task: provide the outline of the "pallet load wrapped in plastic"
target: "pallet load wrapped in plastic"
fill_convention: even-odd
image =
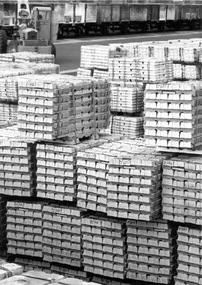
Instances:
[[[57,75],[50,75],[38,76],[36,75],[31,77],[27,76],[23,77],[19,82],[19,108],[18,127],[24,137],[45,140],[52,140],[66,137],[67,139],[75,140],[94,135],[96,135],[97,130],[107,127],[109,124],[109,116],[110,118],[109,105],[110,102],[109,97],[109,84],[104,80],[83,80],[76,77]]]
[[[177,231],[178,237],[177,241],[178,249],[178,261],[177,274],[175,277],[175,285],[184,285],[191,284],[195,285],[202,284],[202,265],[201,267],[202,261],[202,242],[201,235],[202,237],[202,232],[201,228],[190,228],[186,226],[184,227],[180,226]]]
[[[145,281],[146,282],[154,282],[154,284],[169,284],[173,281],[173,277],[176,273],[177,255],[177,227],[170,224],[166,221],[162,220],[158,220],[153,222],[137,221],[132,221],[128,220],[127,223],[127,277],[128,279]]]
[[[199,147],[202,143],[202,137],[201,130],[199,126],[200,120],[202,92],[201,93],[202,87],[200,81],[186,82],[173,82],[175,81],[165,84],[149,84],[146,86],[145,97],[145,133],[146,143],[151,146],[181,149],[193,149]]]
[[[53,263],[53,262],[77,267],[81,267],[82,263],[81,246],[81,216],[79,208],[72,207],[52,205],[44,205],[42,209],[42,246],[43,260]]]
[[[82,237],[83,259],[84,271],[95,274],[105,276],[113,278],[124,279],[125,275],[125,268],[126,264],[125,249],[126,244],[125,237],[125,227],[124,223],[116,219],[109,219],[100,217],[92,216],[82,217]]]
[[[22,255],[26,256],[26,255],[34,257],[42,257],[42,207],[40,203],[34,202],[27,202],[22,200],[16,201],[8,201],[6,206],[7,212],[6,217],[7,215],[7,241],[8,239],[7,248],[7,255]]]
[[[183,223],[188,223],[197,225],[202,226],[202,200],[201,189],[202,177],[200,173],[202,169],[201,157],[180,155],[178,156],[164,161],[163,165],[162,196],[163,214],[163,218],[167,220]]]

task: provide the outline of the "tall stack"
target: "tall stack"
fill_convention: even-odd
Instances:
[[[19,77],[16,76],[12,77],[0,78],[0,120],[9,124],[16,124],[17,120],[17,111],[18,91],[18,78]]]
[[[127,278],[135,280],[139,280],[149,282],[153,282],[156,284],[170,284],[176,271],[177,251],[177,245],[176,240],[177,234],[176,227],[171,225],[167,222],[162,220],[158,220],[154,222],[137,221],[133,221],[127,220],[127,249],[128,253],[127,258]]]
[[[182,285],[191,284],[195,285],[202,284],[202,229],[196,229],[185,227],[180,226],[178,230],[178,237],[177,241],[178,249],[178,262],[177,275],[175,278],[175,285]]]
[[[100,80],[91,81],[86,79],[86,81],[72,77],[57,75],[48,75],[42,76],[36,75],[31,77],[31,76],[22,77],[19,82],[19,114],[18,127],[24,137],[45,140],[52,140],[65,137],[74,140],[90,136],[95,134],[97,129],[104,128],[108,125],[109,109],[109,86],[106,81]]]
[[[76,208],[52,205],[44,205],[42,211],[42,246],[43,258],[45,261],[58,263],[65,264],[77,267],[81,267],[81,261],[82,263],[81,254],[81,221],[80,212],[78,208]]]
[[[111,87],[111,111],[114,112],[125,112],[130,114],[131,113],[137,113],[142,111],[143,109],[143,98],[142,94],[144,90],[143,82],[142,84],[140,81],[140,83],[128,85],[124,85],[124,84],[120,85],[120,83],[116,82],[118,83],[113,83]]]
[[[200,146],[202,142],[201,138],[200,117],[202,107],[200,103],[202,98],[202,84],[198,81],[193,82],[171,82],[167,84],[152,84],[154,85],[149,84],[146,86],[145,97],[145,136],[147,144],[151,146],[193,149]]]
[[[0,194],[15,196],[31,197],[31,196],[35,195],[35,166],[36,168],[35,155],[36,152],[35,147],[35,143],[33,142],[20,139],[12,140],[14,139],[5,138],[0,141],[0,161],[2,166],[0,178]]]
[[[77,191],[77,206],[81,208],[106,213],[107,209],[107,188],[108,168],[108,164],[110,152],[107,148],[108,144],[104,144],[99,147],[93,147],[95,148],[85,150],[85,152],[78,152],[77,157],[77,184],[78,182]]]
[[[139,122],[143,121],[140,115],[143,109],[143,96],[144,86],[141,80],[139,65],[138,59],[134,57],[119,57],[122,55],[120,53],[116,54],[111,53],[111,57],[109,60],[109,77],[111,81],[111,109],[113,117],[111,124],[111,132],[115,134],[127,135],[129,137],[140,137],[143,133],[143,125]],[[135,114],[136,118],[133,118]]]
[[[163,186],[162,194],[163,198],[162,202],[163,206],[163,215],[164,219],[184,223],[189,223],[202,226],[202,199],[201,190],[202,176],[200,172],[202,169],[201,157],[186,156],[182,155],[181,156],[175,157],[169,160],[165,160],[163,164],[163,175],[162,188]]]
[[[76,148],[65,145],[59,144],[51,144],[47,143],[45,144],[37,144],[37,154],[36,158],[37,160],[37,173],[36,171],[37,179],[37,188],[36,186],[37,193],[37,197],[63,201],[75,201],[76,197]]]
[[[131,155],[128,151],[128,155],[123,155],[121,151],[117,153],[117,157],[110,159],[107,188],[108,202],[107,215],[122,218],[148,221],[154,219],[158,218],[161,212],[161,166],[163,157],[159,156],[154,153],[147,153],[142,150],[142,154],[138,154],[138,149],[133,148],[131,143]],[[134,150],[137,154],[133,154]]]
[[[82,225],[83,257],[84,271],[108,277],[115,278],[124,279],[125,275],[125,263],[126,261],[124,252],[126,244],[124,235],[125,231],[124,224],[118,220],[109,219],[90,216],[82,218]]]
[[[41,204],[33,202],[13,201],[8,201],[6,209],[7,209],[7,241],[8,239],[7,248],[7,253],[14,255],[22,255],[26,256],[26,255],[34,257],[42,257],[42,208]]]
[[[91,77],[92,76],[96,78],[103,78],[102,75],[104,75],[106,79],[107,78],[108,72],[109,49],[109,47],[108,46],[100,45],[90,45],[88,46],[81,46],[81,55],[80,68],[78,71],[78,75],[81,77],[86,76],[84,75],[88,73]]]

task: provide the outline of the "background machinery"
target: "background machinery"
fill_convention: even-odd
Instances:
[[[3,22],[0,27],[0,53],[10,52],[25,51],[29,51],[41,53],[52,54],[56,55],[56,50],[53,42],[55,42],[57,38],[57,26],[54,22],[54,13],[51,8],[47,6],[41,7],[33,7],[32,12],[30,12],[29,4],[28,0],[19,0],[16,4],[16,11],[15,16],[8,16],[3,18]]]

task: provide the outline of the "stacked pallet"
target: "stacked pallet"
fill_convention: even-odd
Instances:
[[[89,69],[94,68],[98,68],[102,70],[107,70],[108,68],[109,51],[109,47],[108,46],[100,45],[90,45],[88,46],[81,46],[81,54],[80,67],[83,68]]]
[[[178,230],[178,237],[177,241],[178,247],[178,263],[177,274],[175,278],[175,285],[182,285],[191,284],[195,285],[202,284],[202,238],[201,240],[202,233],[202,229],[194,229],[186,227],[182,227],[180,226]]]
[[[77,206],[81,208],[106,213],[110,216],[123,218],[144,219],[149,220],[158,215],[161,209],[161,179],[160,170],[163,156],[158,156],[151,150],[146,150],[141,140],[136,141],[130,140],[120,140],[115,142],[105,143],[97,147],[78,152],[77,157]],[[141,172],[141,167],[144,165],[145,170]],[[123,156],[128,158],[126,160],[119,158]],[[143,153],[143,155],[138,154]]]
[[[110,58],[109,61],[109,77],[110,81],[118,83],[124,82],[124,83],[128,82],[132,82],[141,81],[142,77],[141,79],[140,63],[138,59],[139,58],[131,57],[121,57],[119,58]]]
[[[0,181],[0,194],[7,195],[16,196],[20,196],[29,197],[35,195],[35,146],[34,142],[18,140],[18,139],[12,140],[14,139],[5,138],[0,141],[0,161],[2,166],[1,170]]]
[[[82,218],[82,235],[83,259],[84,271],[108,277],[115,278],[124,279],[125,275],[125,264],[126,260],[125,253],[125,230],[124,223],[117,220],[89,216]]]
[[[17,110],[18,90],[18,78],[19,77],[15,76],[13,77],[1,78],[0,81],[0,121],[8,122],[10,124],[16,124],[17,120]]]
[[[144,87],[143,83],[139,82],[132,84],[126,84],[112,83],[111,88],[111,111],[114,112],[119,112],[134,113],[141,112],[143,109],[143,105]]]
[[[32,270],[41,270],[47,272],[51,271],[50,270],[50,263],[42,260],[36,260],[26,256],[27,257],[23,257],[17,256],[16,258],[15,256],[14,262],[22,266],[23,266],[24,272],[26,272]]]
[[[192,82],[173,82],[166,84],[159,85],[153,84],[148,84],[145,93],[145,133],[146,143],[151,146],[165,147],[182,148],[192,149],[201,145],[201,129],[199,129],[201,108],[201,91],[202,87],[199,81]]]
[[[127,223],[127,278],[135,280],[139,280],[147,282],[153,282],[156,284],[169,284],[171,283],[176,272],[177,252],[177,245],[176,241],[177,235],[176,227],[171,225],[167,222],[162,220],[158,220],[154,222],[136,221],[132,221],[128,220]]]
[[[108,155],[110,155],[110,150],[107,149],[108,144],[107,143],[99,147],[95,147],[91,149],[88,149],[83,152],[81,151],[77,153],[77,205],[79,208],[102,212],[106,213],[107,209],[107,185],[108,163]]]
[[[93,69],[79,68],[77,70],[77,77],[84,79],[88,79],[94,77],[92,78],[101,79],[108,79],[109,77],[109,75],[108,70],[102,70],[94,68]]]
[[[11,62],[20,63],[29,62],[46,63],[54,63],[55,60],[54,55],[50,54],[40,54],[33,52],[15,52],[17,53],[0,54],[0,62]]]
[[[88,79],[92,77],[93,75],[93,71],[92,69],[82,68],[81,67],[77,69],[77,77],[84,79]]]
[[[37,184],[36,188],[37,192],[37,197],[63,201],[75,201],[76,197],[76,148],[65,145],[59,144],[52,144],[46,143],[44,144],[37,144],[36,150],[37,152],[36,156],[37,162],[37,172],[36,170],[37,179],[36,177]]]
[[[8,201],[6,209],[7,209],[7,241],[8,239],[7,248],[7,253],[14,255],[22,255],[26,256],[26,255],[34,257],[42,257],[42,206],[38,203],[33,202],[13,201]]]
[[[66,137],[70,139],[79,139],[84,137],[88,137],[95,134],[97,129],[108,127],[109,111],[109,84],[104,80],[82,80],[73,76],[51,75],[40,76],[35,75],[22,77],[19,82],[19,111],[18,126],[23,136],[36,139],[45,139],[52,140],[58,138]]]
[[[17,264],[13,263],[8,263],[4,260],[2,259],[0,260],[1,262],[0,279],[0,280],[4,280],[8,278],[9,277],[17,275],[21,275],[23,272],[23,267]],[[6,285],[6,282],[5,283]]]
[[[93,97],[94,119],[94,131],[95,133],[95,129],[101,130],[106,128],[109,126],[110,114],[110,100],[111,102],[110,93],[110,84],[107,80],[103,79],[95,79],[95,77],[92,81]]]
[[[45,205],[42,210],[42,244],[43,260],[52,263],[54,262],[73,266],[77,267],[81,267],[82,262],[81,255],[81,221],[80,212],[78,208],[69,208],[61,206]]]
[[[3,122],[7,123],[11,125],[12,125],[16,124],[17,120],[17,104],[9,103],[0,103],[0,121]]]
[[[1,256],[3,256],[5,255],[6,247],[6,200],[4,198],[0,197],[0,252]]]
[[[143,129],[144,120],[143,117],[137,116],[138,117],[127,116],[123,116],[113,115],[112,117],[110,129],[112,134],[122,134],[123,136],[130,137],[134,138],[143,137],[144,132]]]
[[[7,64],[2,64],[0,67],[0,111],[1,115],[0,116],[0,120],[9,124],[17,124],[17,113],[18,109],[17,105],[18,101],[18,82],[21,75],[32,74],[50,74],[59,73],[59,66],[54,64],[38,63],[32,64],[28,63],[24,64],[11,63]]]
[[[107,186],[107,212],[108,216],[112,216],[122,218],[140,220],[149,221],[158,218],[161,213],[161,171],[160,173],[163,158],[152,151],[149,154],[149,151],[142,149],[142,154],[137,154],[140,150],[139,146],[131,145],[131,151],[124,155],[121,151],[117,153],[117,157],[110,159]]]
[[[17,102],[18,96],[18,81],[19,77],[18,76],[14,76],[14,77],[1,78],[0,81],[0,100],[2,101]]]
[[[139,59],[139,61],[140,75],[143,82],[148,83],[165,83],[171,81],[173,78],[173,65],[172,60],[164,59],[160,59],[147,57],[143,57],[143,59]]]
[[[35,270],[37,271],[29,271],[19,275],[13,276],[4,280],[0,281],[0,285],[12,285],[23,284],[36,285],[36,284],[40,285],[57,284],[59,284],[54,282],[59,282],[59,281],[64,279],[64,276],[56,274],[50,273],[46,273],[41,271]]]
[[[162,184],[163,188],[162,193],[163,215],[164,219],[182,223],[189,223],[202,226],[202,202],[201,189],[202,177],[200,173],[202,168],[201,157],[197,157],[189,156],[186,157],[181,155],[182,156],[175,157],[169,160],[165,160],[163,164],[163,179]]]

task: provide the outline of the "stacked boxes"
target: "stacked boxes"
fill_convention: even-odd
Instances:
[[[71,107],[72,97],[72,87],[70,84],[66,83],[58,76],[40,76],[36,75],[34,76],[22,77],[19,83],[19,90],[18,127],[24,137],[38,139],[50,139],[50,140],[66,136],[74,132],[73,111]]]
[[[36,155],[35,144],[34,142],[24,140],[24,141],[16,139],[16,140],[9,139],[4,138],[4,139],[0,141],[0,162],[2,166],[1,170],[0,181],[0,194],[15,196],[20,196],[29,197],[35,195],[35,169],[36,165],[35,158]]]
[[[132,137],[136,138],[144,136],[143,135],[143,125],[144,121],[143,117],[121,116],[112,115],[111,126],[111,133],[114,134],[120,134],[127,137]]]
[[[110,94],[111,96],[110,89],[110,84],[106,81],[108,80],[100,79],[95,79],[95,77],[92,81],[93,83],[92,87],[93,91],[93,102],[94,114],[95,114],[94,118],[95,122],[93,122],[94,124],[94,128],[99,130],[107,128],[109,126],[110,114]]]
[[[83,259],[84,271],[113,278],[124,279],[125,275],[125,263],[126,259],[125,254],[125,231],[124,224],[118,220],[109,219],[90,216],[82,218],[82,231],[83,253]]]
[[[202,92],[201,93],[202,87],[200,82],[173,82],[166,84],[159,85],[153,84],[149,84],[146,86],[145,97],[145,133],[146,143],[151,146],[178,148],[185,148],[190,149],[201,146],[202,140],[201,128],[199,128],[200,120]]]
[[[31,202],[13,201],[7,201],[7,238],[8,242],[7,247],[7,254],[30,256],[35,257],[42,257],[42,206],[38,203]]]
[[[154,222],[134,221],[127,220],[127,278],[135,280],[140,280],[148,282],[153,282],[156,284],[160,283],[163,284],[169,284],[173,279],[173,275],[175,274],[176,262],[177,258],[176,227],[171,226],[168,222],[162,220],[158,220]]]
[[[90,69],[82,68],[78,68],[77,71],[77,77],[79,77],[83,79],[88,79],[92,77],[92,70]]]
[[[17,109],[18,89],[18,77],[16,76],[17,77],[4,78],[0,79],[0,121],[2,121],[6,122],[10,124],[16,124],[17,120]]]
[[[17,120],[17,104],[9,103],[0,103],[0,121],[5,122],[11,125],[16,124]]]
[[[138,80],[141,80],[140,68],[139,63],[139,59],[134,57],[121,57],[119,58],[110,58],[109,61],[109,78],[113,83],[116,82],[120,83],[121,82],[134,82]]]
[[[77,206],[81,208],[86,209],[102,212],[106,213],[107,207],[107,195],[108,161],[108,157],[110,154],[107,148],[108,144],[104,144],[99,147],[93,147],[95,148],[85,150],[85,152],[78,152],[77,157],[77,201]]]
[[[15,262],[18,264],[23,266],[25,272],[31,270],[41,269],[42,271],[49,272],[50,270],[50,264],[51,263],[40,260],[35,260],[31,258],[27,257],[29,258],[19,257],[19,256],[15,258],[14,261]]]
[[[40,54],[33,52],[15,52],[17,53],[7,54],[1,54],[0,57],[0,62],[11,62],[20,63],[29,62],[46,63],[54,63],[55,60],[54,55],[50,54]]]
[[[81,267],[81,261],[82,263],[81,254],[81,222],[80,211],[76,208],[69,208],[62,206],[58,206],[54,205],[50,206],[44,204],[42,212],[42,222],[43,220],[42,229],[42,244],[43,258],[45,261],[65,264],[78,267]]]
[[[98,68],[102,70],[107,70],[108,68],[109,51],[109,47],[108,46],[100,45],[91,45],[89,46],[81,46],[81,56],[80,67],[83,68],[91,69],[92,68]]]
[[[201,240],[202,234],[202,229],[196,229],[185,227],[180,226],[178,230],[178,237],[177,241],[178,247],[178,262],[177,275],[175,278],[175,285],[184,285],[191,284],[195,285],[202,284],[202,238]]]
[[[74,201],[76,197],[76,149],[72,147],[66,145],[58,144],[37,144],[37,188],[36,186],[37,193],[37,197],[47,198],[49,199],[65,201]]]
[[[128,155],[123,155],[121,151],[117,154],[117,158],[110,158],[107,188],[108,201],[107,206],[107,215],[116,217],[129,219],[144,220],[148,221],[159,217],[161,210],[161,166],[163,158],[152,152],[148,154],[142,150],[142,155],[137,153],[142,149],[131,145],[131,155],[128,150]]]
[[[202,169],[201,157],[178,156],[173,158],[169,160],[165,160],[163,164],[163,179],[162,183],[163,187],[162,194],[163,198],[162,202],[163,206],[163,215],[164,219],[184,223],[190,223],[202,226],[202,198],[201,189],[202,177],[200,173]]]
[[[31,77],[23,77],[19,82],[19,113],[18,126],[23,135],[29,138],[32,138],[46,140],[46,139],[51,140],[58,138],[66,137],[70,139],[79,139],[84,137],[88,137],[95,134],[97,129],[103,128],[108,125],[109,113],[109,85],[105,80],[85,81],[72,76],[51,75],[41,76],[36,75]]]
[[[111,111],[117,112],[121,112],[134,113],[141,112],[143,109],[143,105],[144,87],[142,83],[140,82],[141,83],[132,84],[128,86],[129,85],[121,85],[117,83],[112,83],[111,88]]]
[[[143,82],[150,83],[164,83],[168,82],[173,79],[173,68],[172,61],[167,59],[162,59],[152,58],[148,57],[148,58],[139,59],[139,65],[141,78]]]

